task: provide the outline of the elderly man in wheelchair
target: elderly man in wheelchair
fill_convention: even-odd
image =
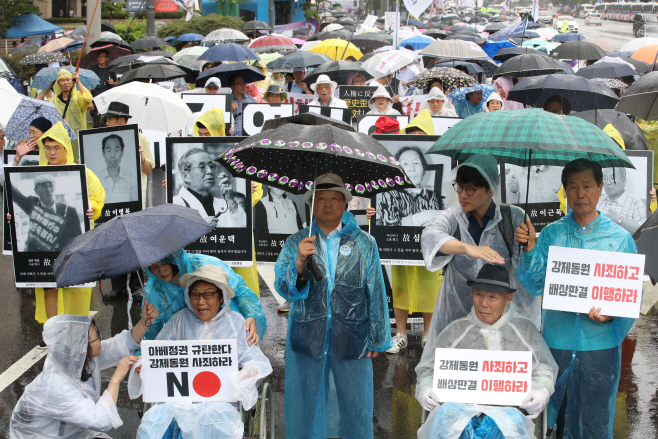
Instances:
[[[240,404],[245,411],[250,409],[258,402],[258,383],[273,371],[270,362],[257,346],[248,344],[244,317],[228,307],[235,292],[228,286],[228,276],[221,267],[214,265],[203,265],[193,272],[180,276],[180,285],[185,288],[184,296],[187,307],[174,314],[157,336],[155,340],[204,340],[237,339],[238,371],[229,378],[235,391],[235,399],[240,403],[216,402],[193,403],[181,401],[153,405],[144,415],[137,433],[137,439],[184,439],[193,438],[216,439],[241,439],[244,435],[244,427],[240,410]],[[136,383],[129,383],[129,388],[141,385],[133,375]]]
[[[431,412],[427,420],[418,431],[418,438],[465,439],[529,439],[534,438],[534,424],[532,420],[538,417],[545,408],[554,389],[558,368],[541,334],[530,320],[518,314],[512,301],[514,290],[510,288],[508,271],[501,265],[485,264],[479,272],[476,280],[467,282],[472,289],[473,307],[469,315],[451,323],[439,334],[431,334],[416,370],[417,376],[416,398],[424,409]],[[441,405],[438,397],[432,388],[436,348],[524,351],[533,351],[532,385],[531,390],[519,407],[498,407],[469,404],[445,403]]]

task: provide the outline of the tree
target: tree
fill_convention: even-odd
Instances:
[[[189,21],[179,20],[171,24],[164,26],[158,30],[158,36],[162,38],[169,36],[173,36],[177,37],[186,33],[198,33],[205,36],[214,30],[225,28],[240,29],[244,23],[242,19],[235,17],[228,17],[215,14],[210,14],[202,17],[194,17]]]
[[[20,0],[0,0],[0,33],[4,34],[11,27],[9,23],[15,16],[25,14],[40,14],[40,11],[38,7],[34,5],[32,1]]]

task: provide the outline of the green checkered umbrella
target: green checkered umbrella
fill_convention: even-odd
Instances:
[[[470,116],[452,127],[429,149],[428,153],[445,155],[457,160],[462,161],[479,152],[494,156],[500,162],[522,166],[539,165],[554,165],[563,166],[574,159],[583,158],[598,162],[604,167],[621,167],[634,168],[633,164],[618,145],[598,127],[577,117],[559,116],[536,108],[511,111],[498,111],[491,113],[482,113]]]

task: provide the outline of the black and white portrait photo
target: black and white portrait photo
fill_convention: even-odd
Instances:
[[[561,174],[564,167],[547,165],[533,166],[530,169],[530,180],[528,184],[528,168],[513,165],[505,164],[506,199],[506,203],[511,204],[524,204],[526,201],[526,194],[528,198],[528,203],[559,203],[558,192],[561,186]]]
[[[265,234],[280,234],[291,235],[306,227],[305,202],[304,204],[303,195],[293,195],[275,186],[271,186],[263,185],[263,195],[259,202],[255,204],[254,208],[255,214],[255,225],[254,230],[256,234],[261,236]]]
[[[99,179],[105,191],[105,204],[130,203],[141,203],[141,169],[138,142],[137,124],[123,126],[102,128],[87,130],[81,130],[79,134],[81,162],[87,166]]]
[[[3,255],[12,255],[10,223],[8,221],[5,220],[3,230]],[[39,150],[34,150],[28,152],[20,161],[19,166],[38,166],[39,158]],[[4,166],[11,166],[16,155],[15,150],[5,150],[3,152],[3,160]],[[4,211],[3,212],[3,219],[8,214],[7,198],[5,197],[3,204]],[[2,175],[3,183],[4,185],[4,172]]]

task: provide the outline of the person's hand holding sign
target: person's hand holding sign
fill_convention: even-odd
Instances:
[[[613,317],[600,315],[601,309],[602,308],[597,309],[593,306],[589,312],[589,318],[596,322],[601,323],[614,320],[613,319]]]

